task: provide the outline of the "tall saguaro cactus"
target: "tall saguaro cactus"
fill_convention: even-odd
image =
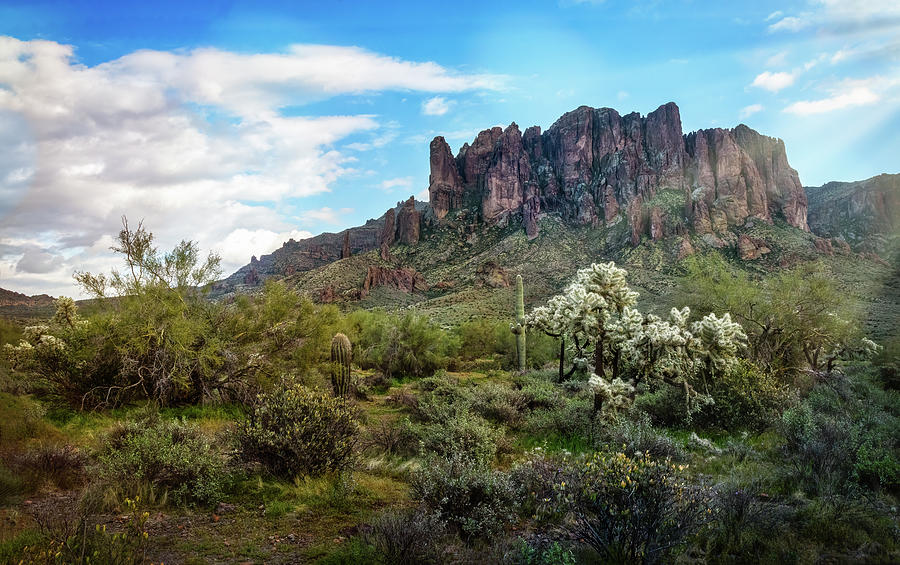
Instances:
[[[351,354],[352,356],[351,344],[347,336],[342,333],[338,333],[332,338],[331,351],[331,376],[334,393],[336,397],[346,398],[349,393],[350,388],[351,368]]]
[[[516,336],[516,342],[518,369],[520,371],[524,371],[526,367],[526,324],[524,306],[524,293],[523,280],[521,275],[517,275],[516,282],[516,311],[515,324],[511,326],[511,330]]]

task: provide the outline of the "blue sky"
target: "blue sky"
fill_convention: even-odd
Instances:
[[[0,2],[0,190],[0,286],[24,292],[77,293],[70,282],[73,269],[103,270],[116,263],[107,250],[122,215],[145,220],[165,248],[185,237],[222,253],[227,271],[277,247],[285,239],[357,225],[428,186],[428,141],[443,134],[455,150],[480,130],[494,125],[549,126],[559,115],[582,104],[646,113],[671,100],[680,106],[684,130],[745,124],[786,141],[789,160],[806,186],[900,171],[900,3],[880,0],[804,0],[796,2],[606,2],[330,2],[326,3],[196,2],[188,7],[176,2]]]

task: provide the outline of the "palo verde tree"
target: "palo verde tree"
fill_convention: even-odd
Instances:
[[[869,355],[877,350],[877,346],[862,335],[855,311],[845,292],[840,291],[822,263],[807,263],[790,270],[756,280],[743,272],[732,269],[717,253],[688,258],[686,275],[682,281],[686,300],[690,300],[696,308],[702,311],[724,310],[730,312],[747,329],[750,355],[756,363],[773,373],[794,373],[803,370],[829,374],[846,360]]]
[[[123,226],[112,250],[121,256],[125,264],[123,270],[114,270],[107,274],[75,273],[75,280],[90,294],[96,298],[110,320],[111,333],[108,339],[113,341],[119,357],[120,370],[115,382],[97,383],[95,387],[85,392],[85,398],[93,397],[95,405],[115,404],[133,396],[144,396],[165,404],[196,401],[206,398],[222,397],[236,382],[234,362],[225,350],[228,340],[222,334],[224,308],[203,298],[203,289],[220,275],[220,258],[214,252],[201,259],[197,243],[182,240],[171,252],[162,253],[155,247],[153,234],[140,223],[134,229],[123,216]]]

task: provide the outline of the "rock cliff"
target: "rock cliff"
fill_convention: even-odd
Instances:
[[[808,232],[806,195],[796,172],[788,163],[783,141],[762,135],[742,124],[731,130],[717,128],[683,134],[678,106],[669,102],[644,117],[635,112],[622,116],[615,109],[583,106],[562,116],[543,134],[538,126],[528,127],[522,135],[515,122],[504,130],[498,127],[480,132],[471,145],[465,143],[454,160],[445,139],[437,136],[431,143],[430,205],[439,220],[455,209],[477,207],[482,221],[489,226],[515,219],[522,222],[530,238],[537,235],[537,216],[543,212],[559,213],[568,223],[587,225],[616,222],[623,217],[634,224],[636,238],[645,235],[658,239],[663,236],[659,209],[637,210],[633,202],[650,202],[660,190],[672,189],[685,193],[684,214],[694,229],[701,233],[722,230],[755,217],[768,222],[777,216],[794,226]]]
[[[883,174],[862,181],[852,182],[831,182],[819,187],[806,187],[809,204],[809,226],[814,233],[822,237],[835,238],[850,245],[854,250],[868,252],[880,252],[889,251],[888,241],[900,232],[900,174]]]

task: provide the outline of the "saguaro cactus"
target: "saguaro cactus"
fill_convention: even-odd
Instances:
[[[336,397],[346,398],[349,393],[350,388],[351,366],[351,354],[352,356],[351,344],[347,336],[342,333],[338,333],[332,338],[331,351],[331,376],[334,393]]]
[[[516,323],[511,326],[511,330],[516,336],[517,361],[519,371],[524,371],[526,367],[526,325],[524,307],[524,295],[523,280],[521,275],[517,275],[516,282]]]

